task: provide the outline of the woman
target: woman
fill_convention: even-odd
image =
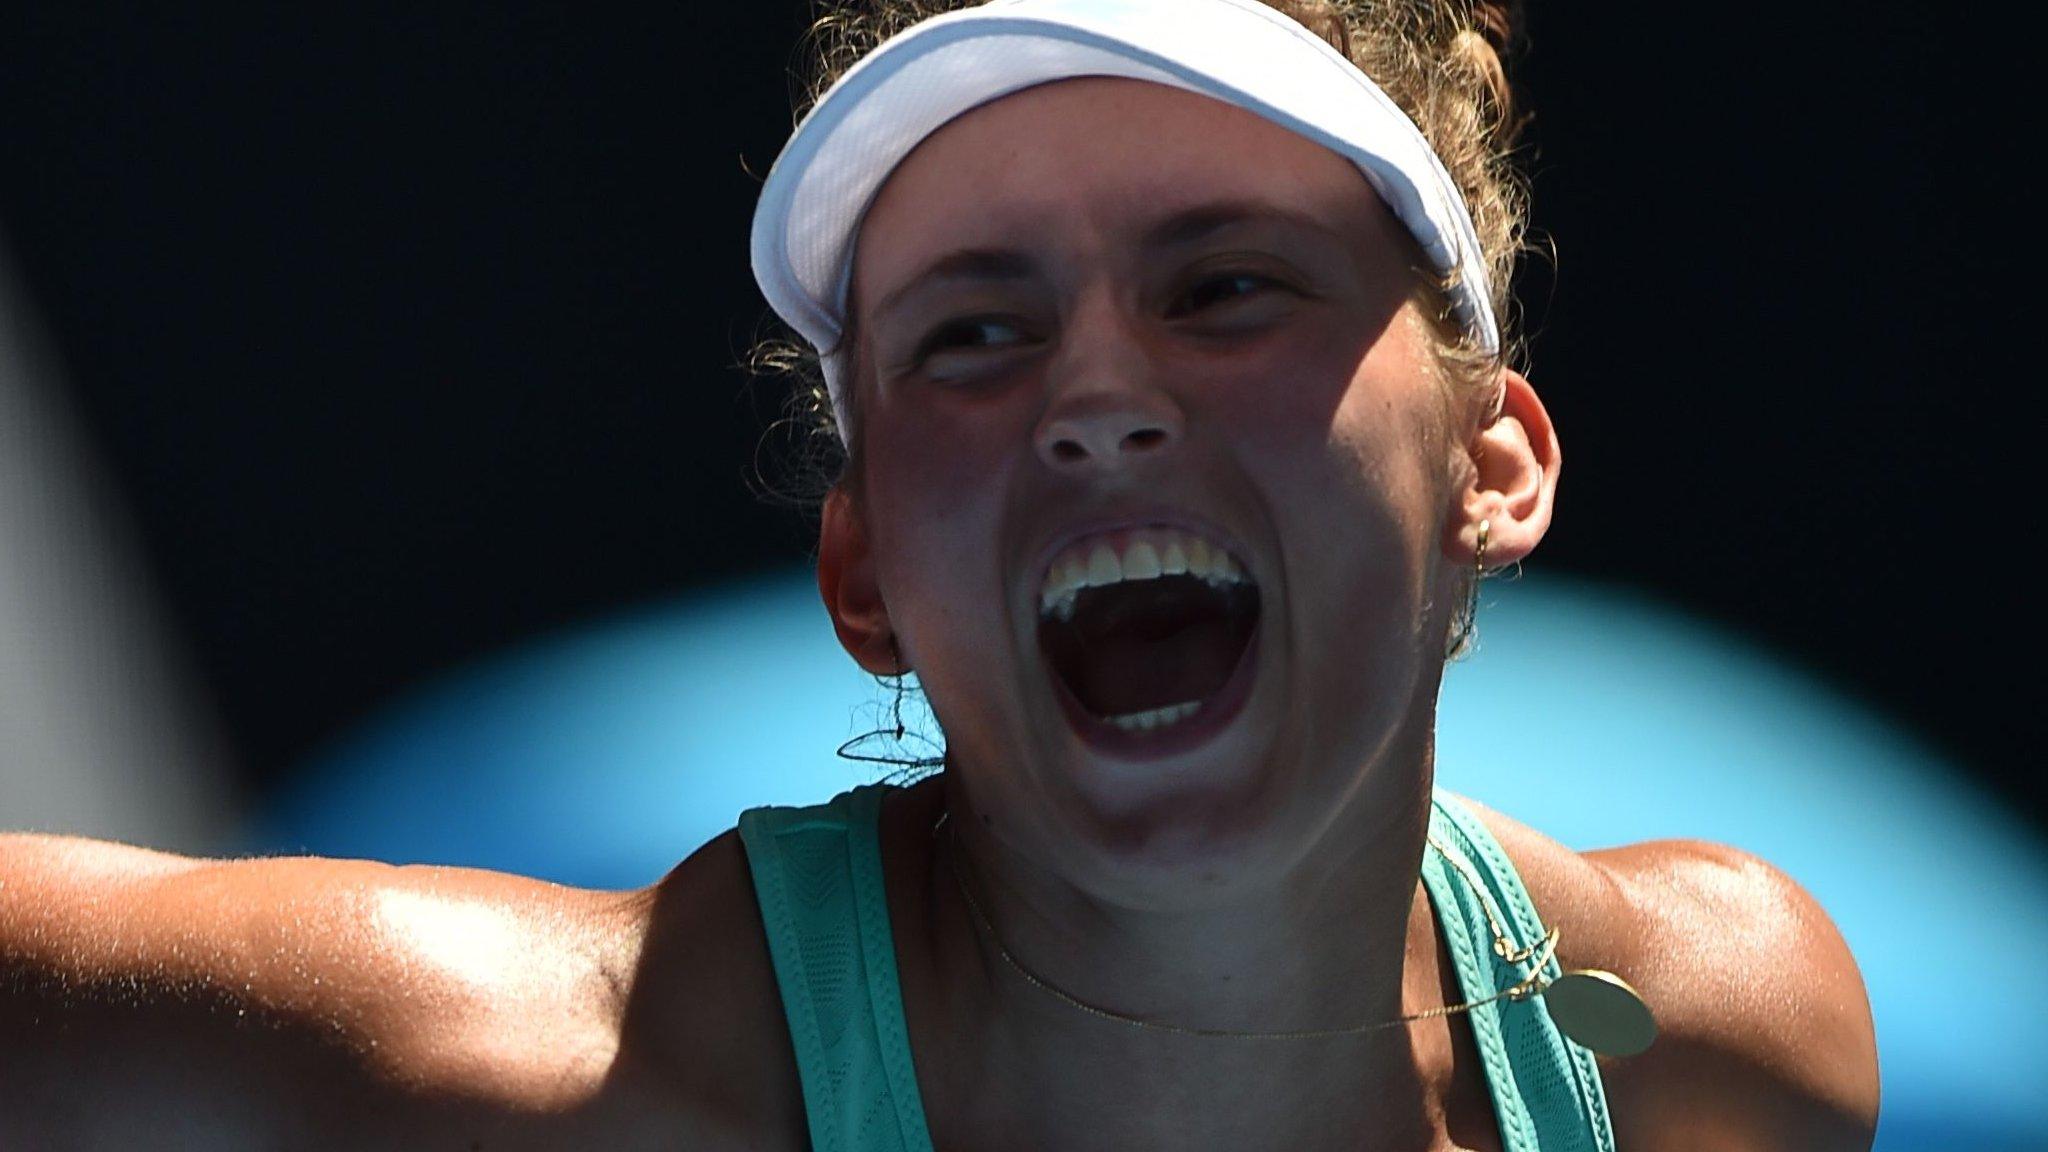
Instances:
[[[583,893],[490,873],[329,861],[196,862],[69,840],[13,839],[1,851],[0,1145],[362,1146],[804,1148],[1867,1148],[1878,1086],[1869,1010],[1853,961],[1823,912],[1771,866],[1722,846],[1674,841],[1580,854],[1433,785],[1433,708],[1447,653],[1463,643],[1477,573],[1527,556],[1548,528],[1560,462],[1555,434],[1530,382],[1509,367],[1500,323],[1518,219],[1492,134],[1508,107],[1484,20],[1448,0],[1335,7],[1231,0],[1018,0],[925,21],[863,52],[919,11],[829,25],[860,58],[799,129],[763,190],[754,261],[768,299],[818,354],[822,426],[847,452],[822,509],[818,585],[847,652],[876,675],[917,674],[948,737],[944,771],[908,787],[866,786],[810,809],[756,809],[647,892]]]

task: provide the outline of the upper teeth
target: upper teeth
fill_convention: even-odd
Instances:
[[[1182,573],[1201,579],[1216,587],[1252,582],[1249,576],[1224,548],[1192,533],[1172,528],[1147,528],[1129,535],[1120,551],[1107,540],[1084,540],[1066,549],[1052,561],[1040,592],[1040,617],[1056,616],[1063,621],[1071,619],[1079,590]]]

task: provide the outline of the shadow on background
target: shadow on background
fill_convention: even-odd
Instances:
[[[2024,823],[1900,729],[1768,655],[1633,596],[1573,581],[1538,579],[1486,585],[1480,653],[1449,672],[1441,706],[1438,784],[1490,804],[1580,850],[1648,839],[1700,837],[1760,854],[1798,879],[1834,917],[1864,971],[1878,1027],[1885,1103],[1879,1150],[2048,1147],[2048,1122],[2038,1114],[2039,1071],[2048,1061],[2048,1011],[2032,986],[1993,1007],[1982,981],[1940,978],[1969,968],[1941,959],[2048,954],[2048,853]],[[887,722],[887,697],[838,648],[808,572],[795,571],[531,646],[473,668],[395,708],[308,766],[247,836],[246,850],[481,866],[605,889],[647,885],[753,805],[817,803],[888,770],[834,758],[840,743]],[[939,737],[930,715],[914,697],[904,714],[911,733]],[[1962,1029],[1990,1009],[2004,1026]],[[907,756],[932,755],[932,743],[910,742]]]

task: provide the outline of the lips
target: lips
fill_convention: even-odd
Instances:
[[[1084,742],[1109,755],[1140,759],[1169,755],[1198,745],[1225,727],[1246,704],[1256,669],[1259,598],[1249,552],[1215,522],[1181,509],[1157,506],[1128,508],[1074,522],[1046,543],[1028,568],[1041,666],[1070,725]]]

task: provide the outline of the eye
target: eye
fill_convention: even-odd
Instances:
[[[1006,316],[974,316],[944,321],[930,331],[898,370],[936,380],[966,380],[1004,371],[1018,362],[1017,351],[1031,349],[1038,343],[1024,321]]]
[[[972,317],[947,322],[941,325],[925,338],[918,350],[919,359],[935,352],[962,350],[968,351],[1005,347],[1022,342],[1022,335],[1016,326],[998,317]]]
[[[1168,312],[1169,317],[1176,317],[1259,294],[1269,288],[1282,287],[1277,280],[1249,272],[1233,272],[1224,274],[1209,276],[1197,281],[1178,297]]]

